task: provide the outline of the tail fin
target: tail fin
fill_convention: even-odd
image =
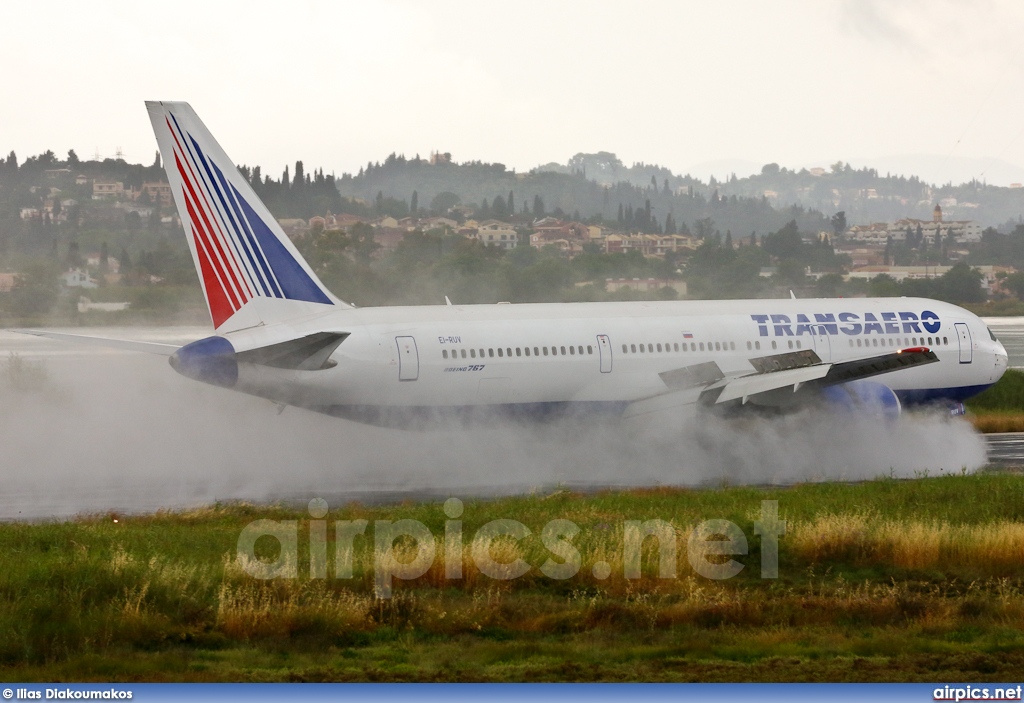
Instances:
[[[222,333],[327,311],[331,305],[348,307],[329,292],[304,260],[276,221],[190,106],[183,102],[146,102],[162,158],[216,331]]]

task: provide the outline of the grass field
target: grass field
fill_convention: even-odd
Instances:
[[[459,526],[448,520],[440,502],[378,507],[347,505],[326,515],[326,579],[310,579],[310,527],[320,529],[307,510],[278,506],[220,505],[188,512],[135,516],[96,515],[67,522],[0,524],[0,672],[5,680],[97,680],[302,681],[311,680],[631,681],[1012,680],[1024,669],[1024,475],[982,473],[902,481],[883,478],[858,484],[816,483],[784,488],[655,489],[582,495],[566,492],[465,503]],[[297,522],[297,578],[254,579],[235,549],[243,529],[256,519]],[[731,557],[745,566],[736,577],[718,580],[701,576],[688,559],[695,525],[709,519],[730,520],[744,533],[749,553]],[[498,562],[527,561],[529,573],[506,581],[484,574],[471,539],[485,523],[499,519],[519,520],[533,533],[517,541],[507,537],[493,541],[488,554]],[[553,520],[569,520],[580,529],[571,542],[580,554],[580,571],[566,579],[547,577],[539,568],[554,557],[542,529]],[[762,540],[754,531],[764,500],[774,500],[788,530],[779,539],[778,579],[761,578]],[[427,565],[414,580],[394,579],[392,598],[376,598],[374,567],[384,558]],[[627,521],[660,519],[670,526],[662,541],[648,537],[639,551],[639,578],[626,578],[632,560]],[[396,520],[418,520],[434,538],[399,537],[389,549],[373,539]],[[336,521],[367,520],[366,534],[338,553]],[[280,555],[277,541],[265,536],[255,542],[255,552],[269,561]],[[666,544],[678,552],[669,578],[660,578]],[[464,535],[461,548],[445,536],[446,525]],[[350,560],[352,578],[339,578],[336,570]],[[728,561],[729,556],[708,556],[705,563]],[[457,564],[462,578],[445,576]]]
[[[1024,372],[1010,368],[997,383],[987,390],[967,402],[968,414],[970,420],[979,431],[987,433],[1004,432],[1024,432]]]

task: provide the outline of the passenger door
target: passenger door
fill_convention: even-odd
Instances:
[[[966,364],[972,363],[972,340],[968,325],[965,323],[955,323],[955,327],[959,342],[959,363]]]
[[[399,357],[399,381],[414,381],[418,379],[419,365],[417,345],[414,338],[410,336],[398,336],[396,339]]]

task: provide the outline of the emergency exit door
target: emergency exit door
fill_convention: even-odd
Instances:
[[[414,381],[418,379],[419,365],[417,345],[414,338],[410,336],[398,336],[396,340],[399,358],[399,381]]]
[[[597,335],[599,358],[600,356],[600,369],[601,373],[610,373],[612,369],[612,352],[609,337],[606,335]]]

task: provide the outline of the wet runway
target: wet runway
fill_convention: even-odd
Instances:
[[[1023,432],[1009,433],[990,434],[985,436],[988,460],[989,465],[1004,467],[1013,466],[1024,466],[1024,431]]]

